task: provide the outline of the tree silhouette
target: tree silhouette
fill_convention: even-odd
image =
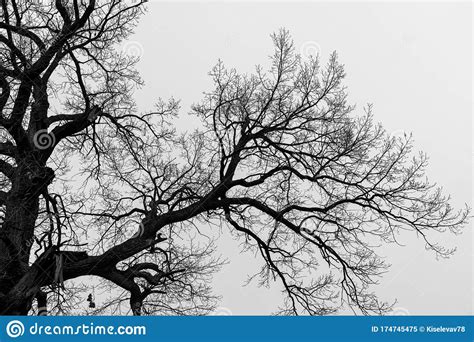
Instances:
[[[258,254],[264,265],[256,276],[261,284],[280,281],[286,299],[280,314],[330,314],[347,307],[364,314],[387,312],[391,305],[379,300],[370,288],[389,266],[375,253],[376,246],[395,242],[400,230],[414,231],[437,256],[449,256],[453,251],[433,242],[432,234],[447,231],[458,233],[467,220],[470,208],[458,211],[451,209],[448,197],[425,179],[426,155],[413,153],[411,137],[390,137],[379,124],[374,124],[370,105],[358,116],[347,102],[343,68],[334,52],[325,66],[320,66],[319,57],[300,58],[286,29],[272,35],[275,49],[268,72],[258,66],[254,75],[241,75],[219,63],[210,72],[215,86],[191,112],[202,120],[202,128],[179,135],[173,126],[180,102],[159,100],[154,111],[139,114],[133,100],[133,90],[142,83],[134,68],[138,58],[121,53],[116,46],[129,36],[142,12],[143,2],[57,0],[53,2],[1,0],[0,27],[0,172],[2,220],[0,235],[0,313],[14,315],[48,311],[69,313],[83,293],[95,313],[120,313],[125,300],[133,314],[209,314],[218,299],[211,292],[211,277],[225,261],[215,256],[216,240],[200,233],[200,227],[228,228],[248,251]],[[104,303],[96,304],[91,284],[71,280],[91,275],[114,296]]]

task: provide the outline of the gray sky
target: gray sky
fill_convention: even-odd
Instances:
[[[259,3],[239,2],[167,2],[151,0],[135,35],[122,46],[127,51],[141,55],[139,70],[146,84],[137,94],[137,101],[141,110],[150,109],[158,97],[167,98],[171,96],[182,100],[182,128],[192,128],[193,122],[186,114],[191,104],[202,99],[202,92],[210,89],[211,84],[207,73],[220,57],[227,66],[250,73],[256,64],[268,67],[268,55],[272,53],[272,44],[269,35],[281,27],[289,29],[300,52],[320,50],[324,62],[333,50],[337,50],[341,62],[345,64],[347,76],[346,81],[351,102],[356,103],[359,112],[367,102],[374,103],[375,118],[390,132],[408,131],[414,134],[416,148],[430,155],[429,179],[443,186],[446,193],[452,194],[452,203],[457,207],[472,203],[472,83],[472,5],[468,3],[385,3],[263,2]],[[448,260],[436,260],[433,254],[424,250],[424,244],[412,233],[401,238],[407,247],[392,246],[382,251],[392,266],[376,289],[381,298],[389,301],[398,298],[398,313],[423,314],[471,314],[473,293],[472,280],[472,228],[470,224],[462,236],[440,235],[445,245],[458,247],[457,253]],[[236,314],[270,314],[281,301],[279,285],[268,289],[251,285],[241,288],[247,276],[258,268],[261,261],[250,255],[239,255],[238,243],[224,235],[220,242],[221,253],[233,261],[215,277],[215,292],[223,296],[221,305]]]

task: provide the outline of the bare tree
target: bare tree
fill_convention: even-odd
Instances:
[[[172,124],[179,111],[179,102],[159,100],[153,112],[138,113],[133,100],[133,90],[142,83],[134,69],[137,59],[119,52],[117,45],[130,34],[142,11],[142,2],[88,1],[23,2],[2,0],[0,30],[0,138],[0,201],[3,217],[0,233],[0,314],[19,314],[49,311],[70,313],[82,294],[91,293],[91,282],[81,283],[75,278],[92,275],[112,296],[98,307],[90,294],[88,300],[94,314],[105,312],[120,314],[125,300],[133,314],[205,314],[211,312],[218,298],[211,293],[211,277],[225,261],[215,256],[215,239],[202,232],[203,226],[215,231],[227,226],[246,249],[260,255],[264,265],[256,276],[261,284],[281,281],[286,300],[280,314],[329,314],[348,307],[363,314],[384,313],[391,305],[379,300],[371,288],[388,266],[376,253],[376,246],[395,242],[400,229],[416,232],[437,256],[449,256],[453,251],[433,242],[433,233],[448,231],[458,233],[467,220],[470,208],[458,211],[451,209],[448,197],[425,179],[426,155],[413,153],[411,137],[391,138],[380,125],[374,124],[370,105],[363,115],[355,115],[343,85],[344,71],[334,52],[324,68],[316,57],[305,60],[296,54],[287,30],[272,35],[275,49],[268,72],[259,67],[254,75],[241,75],[219,62],[210,73],[216,87],[191,111],[202,120],[203,128],[179,135]]]

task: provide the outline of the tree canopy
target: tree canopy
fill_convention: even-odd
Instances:
[[[378,298],[372,289],[389,266],[377,253],[377,247],[396,242],[401,230],[414,231],[437,256],[448,257],[454,250],[436,243],[435,234],[449,231],[458,234],[466,223],[471,209],[454,210],[440,188],[426,180],[427,155],[413,151],[412,136],[392,137],[375,121],[370,104],[361,113],[348,103],[344,68],[334,52],[323,65],[318,55],[305,59],[296,52],[290,34],[284,28],[270,36],[275,47],[268,68],[257,67],[253,74],[241,74],[219,61],[210,72],[214,87],[190,111],[201,120],[202,128],[179,134],[174,123],[180,112],[179,101],[158,99],[154,111],[138,112],[132,92],[143,83],[134,68],[139,58],[121,53],[117,46],[131,34],[143,10],[144,1],[57,0],[53,2],[26,2],[1,0],[0,25],[0,207],[3,214],[0,231],[0,314],[27,314],[47,305],[49,312],[71,313],[78,301],[91,291],[91,284],[72,280],[84,276],[94,276],[102,286],[110,287],[113,296],[96,307],[93,296],[88,298],[94,313],[121,313],[125,301],[133,314],[208,314],[219,300],[212,292],[212,276],[226,262],[214,253],[219,239],[207,238],[200,229],[229,229],[246,250],[259,256],[263,266],[253,278],[260,284],[280,283],[285,300],[279,314],[325,315],[348,307],[361,314],[386,313],[392,305]]]

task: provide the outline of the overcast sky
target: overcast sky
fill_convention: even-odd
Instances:
[[[337,51],[347,73],[346,83],[351,102],[356,103],[359,111],[369,102],[374,104],[375,120],[381,122],[387,130],[396,134],[402,131],[413,132],[416,148],[430,155],[429,179],[443,186],[457,207],[472,203],[472,66],[472,7],[470,3],[385,3],[263,2],[259,3],[239,2],[167,2],[151,0],[135,34],[122,48],[141,55],[139,70],[146,84],[136,95],[140,110],[150,109],[158,97],[167,98],[171,96],[182,100],[182,129],[192,129],[193,121],[187,117],[190,105],[201,100],[202,92],[210,89],[211,84],[207,73],[220,57],[226,65],[250,73],[258,63],[267,68],[272,45],[269,35],[281,27],[289,29],[299,50],[303,53],[320,51],[324,62],[333,50]],[[472,229],[469,225],[462,236],[442,235],[441,240],[448,246],[458,246],[458,252],[450,260],[436,260],[433,254],[424,250],[424,244],[413,234],[401,237],[406,247],[391,246],[383,251],[392,267],[376,290],[383,300],[398,299],[398,313],[422,314],[472,314]],[[248,275],[258,268],[261,261],[250,255],[240,255],[238,244],[224,235],[220,241],[220,252],[233,262],[215,276],[215,292],[223,296],[221,306],[236,314],[268,314],[275,310],[282,298],[277,285],[269,289],[252,286],[242,287]]]

